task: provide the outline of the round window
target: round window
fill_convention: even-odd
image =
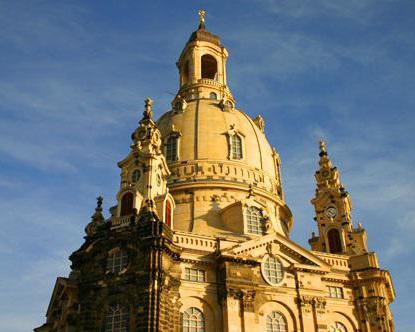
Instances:
[[[278,284],[279,283],[283,280],[284,273],[283,272],[283,268],[282,264],[279,259],[274,256],[266,255],[263,260],[262,265],[262,273],[264,278],[269,284],[274,285]]]

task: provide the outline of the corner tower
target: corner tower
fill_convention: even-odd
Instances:
[[[337,254],[362,254],[368,252],[366,231],[362,228],[360,222],[357,228],[353,227],[351,214],[352,204],[351,198],[349,194],[342,185],[338,169],[334,167],[328,155],[326,142],[321,140],[319,144],[320,149],[319,156],[319,168],[315,174],[317,186],[315,196],[311,202],[314,206],[316,215],[315,218],[318,228],[319,236],[313,235],[309,242],[313,250]]]

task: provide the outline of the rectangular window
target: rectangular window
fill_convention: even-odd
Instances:
[[[329,297],[334,298],[343,298],[343,289],[340,287],[328,286],[328,289]]]
[[[178,159],[177,156],[177,137],[173,136],[171,136],[167,139],[166,146],[166,157],[167,161],[175,161]]]
[[[260,210],[254,207],[249,207],[251,208],[247,208],[246,212],[245,212],[247,228],[247,232],[253,234],[262,235],[263,233],[262,222],[262,218]]]
[[[189,268],[186,267],[185,270],[185,274],[184,279],[186,280],[200,282],[205,282],[205,272],[204,270]]]
[[[237,134],[231,136],[232,159],[242,159],[242,140]]]

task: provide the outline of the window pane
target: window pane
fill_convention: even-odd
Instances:
[[[113,273],[118,273],[125,268],[128,264],[128,253],[122,250],[118,250],[108,256],[107,263],[107,270]]]
[[[183,331],[205,332],[205,323],[203,314],[198,308],[192,307],[188,309],[183,313],[183,323],[182,321]]]
[[[256,234],[260,235],[263,234],[262,223],[262,217],[261,213],[258,209],[254,207],[249,207],[251,208],[246,209],[246,215],[247,229],[248,233]]]
[[[275,284],[280,282],[283,278],[282,264],[281,264],[277,258],[270,256],[268,256],[265,260],[263,264],[263,270],[265,277],[266,278],[268,282]]]
[[[173,161],[177,160],[177,137],[170,136],[167,140],[166,145],[166,157],[167,161]]]
[[[129,317],[128,312],[128,308],[125,308],[121,307],[117,304],[109,308],[109,309],[106,316],[105,323],[105,332],[126,332],[128,329],[128,323]]]
[[[237,134],[231,136],[231,141],[232,155],[232,159],[242,159],[242,140]]]
[[[266,318],[266,328],[267,332],[287,332],[287,326],[286,328],[285,318],[279,313],[274,311],[269,315]]]
[[[205,272],[204,270],[188,268],[186,266],[185,270],[184,279],[187,280],[201,282],[205,282]]]

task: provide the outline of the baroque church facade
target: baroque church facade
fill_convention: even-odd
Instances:
[[[200,26],[191,35],[178,60],[180,86],[169,111],[156,121],[153,116],[151,99],[146,100],[143,116],[133,134],[130,152],[118,165],[122,171],[116,206],[110,207],[110,217],[103,216],[102,197],[97,198],[97,206],[90,222],[85,228],[86,236],[83,245],[71,255],[71,271],[68,277],[57,278],[46,316],[46,323],[34,330],[38,332],[77,331],[122,332],[130,331],[195,332],[392,332],[394,328],[390,305],[395,295],[389,271],[380,268],[376,254],[368,249],[366,233],[360,224],[355,227],[351,215],[351,198],[341,183],[338,169],[332,165],[325,142],[320,142],[318,168],[315,174],[317,188],[313,200],[317,230],[309,240],[312,249],[306,249],[289,239],[294,219],[285,201],[281,180],[281,162],[278,152],[269,143],[264,132],[265,122],[260,115],[253,119],[238,109],[227,83],[226,64],[228,55],[219,38],[206,30],[204,12],[200,11]]]

